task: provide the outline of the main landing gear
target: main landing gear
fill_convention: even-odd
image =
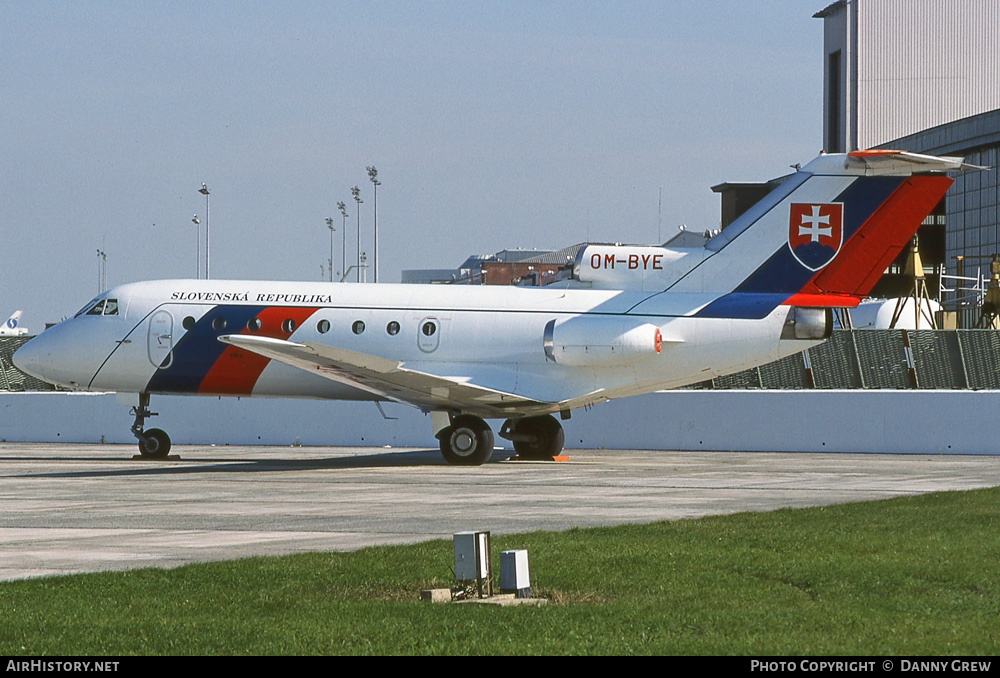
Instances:
[[[139,405],[130,409],[130,413],[136,417],[130,430],[137,439],[139,451],[143,458],[160,460],[167,458],[171,445],[170,437],[162,429],[154,428],[144,432],[144,422],[145,418],[158,415],[149,410],[150,397],[148,393],[139,393]]]
[[[516,419],[507,419],[498,435],[512,441],[514,449],[520,458],[531,460],[545,460],[557,456],[563,449],[565,438],[563,428],[559,421],[550,415],[539,416]]]
[[[459,415],[451,418],[451,424],[437,433],[442,455],[449,464],[458,465],[482,465],[492,456],[494,439],[493,433],[488,424],[481,418],[471,415]]]
[[[464,414],[451,417],[450,424],[436,433],[442,455],[450,465],[480,465],[489,460],[493,451],[494,435],[488,424],[481,418],[473,415]],[[564,434],[561,423],[550,415],[505,420],[498,435],[513,442],[513,446],[519,457],[532,460],[551,459],[562,451],[564,443]]]

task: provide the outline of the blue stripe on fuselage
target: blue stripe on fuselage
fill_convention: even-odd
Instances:
[[[777,307],[785,302],[791,295],[783,293],[729,293],[712,302],[695,314],[695,317],[745,319],[761,319],[767,316]]]
[[[217,339],[220,335],[240,333],[246,326],[248,321],[259,314],[266,306],[227,305],[214,307],[198,320],[194,327],[185,333],[149,381],[145,390],[152,393],[197,393],[200,384],[227,347]],[[215,326],[217,319],[223,319],[226,323],[218,330]]]

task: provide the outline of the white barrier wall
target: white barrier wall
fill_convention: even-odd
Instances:
[[[997,454],[1000,450],[992,416],[1000,405],[1000,391],[785,391],[671,391],[615,401],[574,413],[572,419],[564,422],[567,448],[769,451],[872,452],[943,454]],[[166,429],[175,444],[236,444],[437,447],[430,430],[429,417],[407,406],[389,403],[382,406],[391,420],[384,420],[374,404],[304,400],[273,400],[153,396],[150,409],[161,414],[147,421],[147,426]],[[11,393],[0,395],[0,441],[132,443],[130,414],[113,394]],[[511,443],[496,437],[497,444],[509,448]]]

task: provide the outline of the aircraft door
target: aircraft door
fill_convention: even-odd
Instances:
[[[147,354],[150,362],[157,368],[168,368],[172,362],[172,352],[173,318],[169,311],[161,309],[153,314],[150,319],[147,340]]]

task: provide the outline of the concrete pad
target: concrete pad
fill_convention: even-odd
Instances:
[[[568,462],[506,462],[509,452],[496,451],[490,463],[480,467],[447,467],[437,450],[315,447],[175,446],[179,461],[133,461],[134,445],[2,443],[0,447],[0,579],[143,567],[172,567],[186,563],[325,550],[350,550],[372,545],[409,543],[450,536],[463,530],[489,530],[494,534],[646,522],[735,512],[821,505],[1000,485],[1000,456],[828,454],[568,450]]]

